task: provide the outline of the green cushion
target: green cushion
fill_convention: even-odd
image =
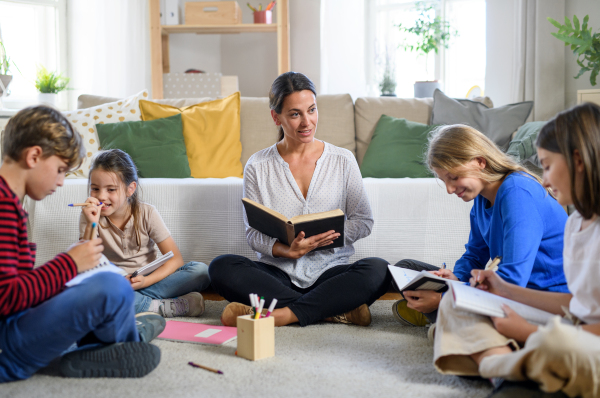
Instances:
[[[525,124],[519,128],[514,138],[510,143],[506,153],[514,158],[519,162],[523,164],[529,162],[537,167],[541,167],[537,155],[537,151],[535,143],[541,129],[548,122],[542,121],[530,122]]]
[[[363,177],[386,178],[401,178],[405,177],[414,178],[433,177],[424,163],[424,155],[427,146],[429,133],[438,126],[427,125],[393,117],[382,115],[377,124],[372,139],[362,162],[360,169]]]
[[[129,154],[138,168],[139,176],[145,178],[191,178],[191,173],[184,143],[181,113],[170,117],[149,121],[122,122],[118,123],[96,125],[100,143],[101,149],[111,149],[118,148]]]

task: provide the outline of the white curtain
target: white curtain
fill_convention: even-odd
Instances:
[[[514,0],[515,20],[515,38],[513,64],[513,81],[511,85],[511,98],[513,102],[528,101],[534,101],[534,108],[529,120],[547,120],[565,108],[565,56],[564,43],[552,36],[550,32],[555,32],[556,28],[547,21],[548,16],[560,22],[564,21],[565,11],[565,0]]]
[[[132,95],[142,90],[151,88],[149,17],[148,0],[67,0],[68,59],[72,91],[69,92],[69,108],[76,108],[76,98],[81,94],[93,94],[120,98]]]

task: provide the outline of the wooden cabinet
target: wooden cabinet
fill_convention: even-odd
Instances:
[[[234,34],[260,32],[270,32],[277,33],[277,46],[278,74],[290,71],[289,24],[288,0],[278,0],[275,9],[277,13],[277,24],[249,24],[215,25],[160,25],[160,0],[149,0],[150,18],[151,58],[152,88],[152,98],[157,99],[163,98],[163,73],[170,72],[169,57],[169,35],[181,33],[212,34]]]
[[[589,90],[578,90],[577,93],[577,104],[580,104],[584,102],[591,102],[600,105],[600,89],[591,89]]]

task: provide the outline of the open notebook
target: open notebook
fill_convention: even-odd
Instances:
[[[454,308],[486,316],[501,317],[506,317],[501,304],[506,304],[519,315],[532,323],[539,325],[545,325],[549,319],[557,315],[505,298],[472,287],[467,285],[455,284],[450,284],[450,291],[446,294],[452,294],[453,304]],[[569,322],[563,319],[565,323]]]
[[[448,290],[448,286],[453,283],[464,284],[464,282],[451,280],[442,278],[425,271],[416,271],[399,267],[388,265],[390,272],[400,291],[431,290],[439,292],[444,292]]]
[[[145,276],[151,273],[155,270],[161,266],[174,256],[173,252],[169,251],[156,259],[150,263],[138,269],[132,273],[132,278],[139,274]]]
[[[127,273],[113,264],[102,254],[99,264],[95,267],[89,270],[83,272],[79,274],[75,277],[66,283],[65,286],[69,287],[77,285],[86,279],[98,273],[103,272],[111,272],[116,273],[122,275],[126,275]]]
[[[174,341],[204,344],[222,345],[231,341],[237,338],[237,328],[224,326],[213,325],[209,325],[198,323],[168,320],[164,330],[157,338]]]

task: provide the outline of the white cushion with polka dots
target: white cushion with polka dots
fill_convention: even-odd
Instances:
[[[125,121],[141,121],[141,116],[139,106],[139,99],[148,99],[148,92],[145,90],[133,96],[113,102],[85,109],[80,109],[73,111],[65,112],[65,114],[76,130],[82,136],[86,154],[84,161],[78,169],[72,172],[67,173],[67,178],[87,178],[91,164],[90,160],[92,156],[100,150],[98,137],[96,128],[96,124],[114,123]]]

